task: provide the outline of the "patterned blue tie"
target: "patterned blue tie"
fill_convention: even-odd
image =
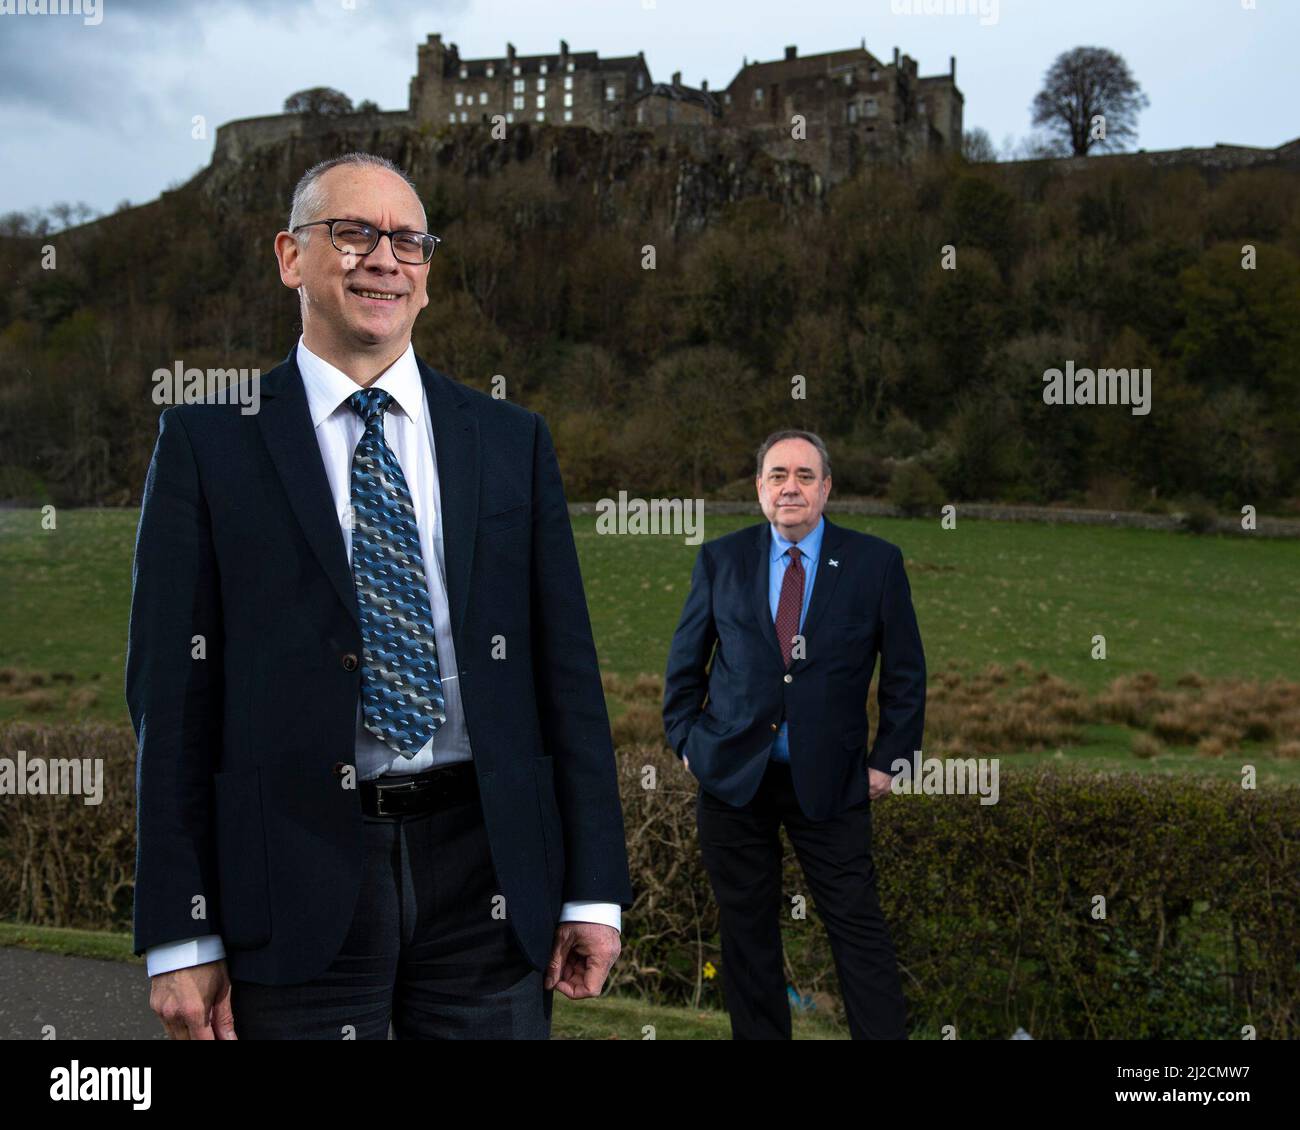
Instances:
[[[361,686],[364,727],[404,758],[417,755],[445,719],[445,703],[439,672],[435,638],[416,519],[409,490],[398,461],[384,438],[383,421],[392,396],[382,389],[368,388],[352,394],[347,402],[365,422],[365,430],[354,452],[350,486],[353,514],[352,567],[361,621],[364,656]]]

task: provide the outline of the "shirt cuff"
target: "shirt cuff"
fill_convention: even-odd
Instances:
[[[559,922],[572,921],[589,922],[607,925],[621,932],[621,905],[617,903],[610,903],[595,901],[571,901],[563,904],[560,914]]]
[[[146,950],[146,963],[148,976],[152,977],[162,973],[224,959],[225,953],[220,935],[206,935],[174,942],[155,945]]]

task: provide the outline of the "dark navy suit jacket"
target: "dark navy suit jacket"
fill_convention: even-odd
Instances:
[[[780,722],[787,719],[793,784],[802,812],[811,819],[824,819],[868,798],[868,767],[890,772],[894,759],[911,759],[922,743],[926,679],[924,653],[900,550],[886,540],[838,526],[827,519],[809,607],[803,626],[806,653],[786,670],[772,619],[769,592],[770,524],[751,526],[702,545],[695,562],[690,589],[670,651],[666,674],[663,716],[668,743],[709,793],[734,806],[746,805],[757,793]],[[878,688],[879,723],[873,747],[867,754],[867,699],[877,655],[881,658]]]
[[[345,787],[353,764],[362,639],[354,586],[294,351],[262,379],[260,412],[244,416],[238,405],[194,404],[166,409],[146,482],[136,548],[126,675],[127,698],[138,741],[138,832],[134,951],[204,933],[221,934],[232,977],[272,985],[315,978],[339,952],[352,917],[362,875],[363,829],[358,789]],[[417,360],[432,420],[440,482],[450,616],[466,717],[489,841],[508,919],[533,966],[544,968],[563,901],[632,902],[614,753],[574,542],[552,439],[540,415],[463,386]],[[206,659],[190,658],[198,634],[206,640]],[[491,654],[498,634],[508,642],[504,659]]]

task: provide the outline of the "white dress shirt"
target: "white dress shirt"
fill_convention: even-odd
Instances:
[[[384,436],[406,479],[417,521],[445,702],[446,720],[414,758],[403,758],[364,728],[360,695],[357,702],[356,763],[360,779],[373,779],[387,772],[414,773],[473,758],[461,699],[446,587],[439,479],[430,414],[411,343],[404,353],[368,387],[386,390],[393,399],[384,417]],[[350,564],[351,560],[350,485],[353,453],[364,432],[364,420],[348,405],[348,398],[362,387],[337,368],[311,352],[300,338],[295,356],[305,387],[308,407]],[[219,935],[207,935],[151,947],[146,952],[148,976],[223,958],[226,954]],[[587,900],[564,903],[559,920],[603,923],[621,930],[621,905]]]

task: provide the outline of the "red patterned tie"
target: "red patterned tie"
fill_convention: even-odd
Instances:
[[[802,551],[793,546],[786,551],[790,557],[790,562],[783,577],[775,622],[775,628],[786,667],[790,666],[793,641],[799,630],[803,599],[805,573],[800,560]]]

